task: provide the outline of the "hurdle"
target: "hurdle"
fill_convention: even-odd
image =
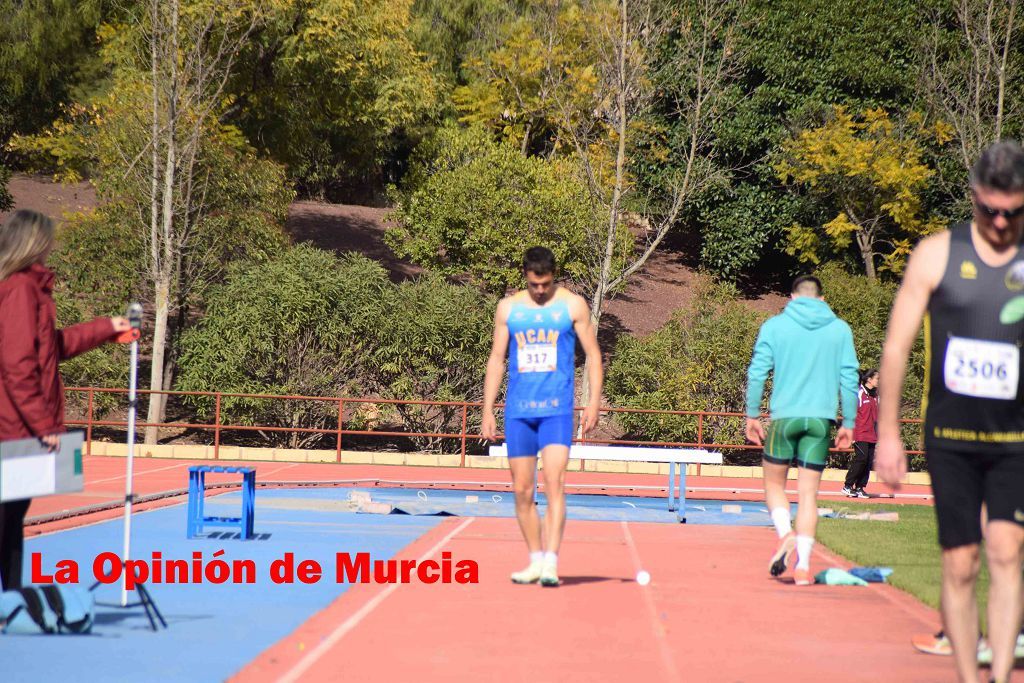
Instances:
[[[722,453],[699,449],[598,445],[571,445],[569,459],[636,462],[669,463],[668,510],[676,513],[678,523],[686,523],[686,464],[723,464]],[[505,444],[489,446],[489,456],[506,457],[507,453]]]
[[[202,466],[189,466],[189,480],[186,536],[191,539],[202,533],[205,526],[239,527],[241,539],[249,540],[253,538],[255,488],[255,467],[223,466]],[[205,499],[205,477],[206,473],[219,473],[242,474],[242,508],[240,517],[208,516],[204,515]]]

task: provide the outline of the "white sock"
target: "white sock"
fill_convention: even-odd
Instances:
[[[557,565],[558,557],[557,553],[549,551],[546,551],[543,556],[545,564]]]
[[[531,566],[533,564],[542,562],[544,557],[544,551],[537,551],[529,553],[530,562]]]
[[[814,537],[802,536],[796,536],[797,556],[797,563],[796,568],[801,569],[808,570],[812,549],[815,542]]]
[[[771,518],[780,539],[791,531],[792,526],[790,509],[787,507],[779,507],[771,510]]]

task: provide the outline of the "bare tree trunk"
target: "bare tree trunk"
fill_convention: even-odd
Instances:
[[[152,104],[151,135],[150,143],[152,154],[150,211],[150,276],[155,281],[159,281],[160,247],[159,237],[160,195],[160,165],[159,161],[160,151],[160,108],[159,65],[160,32],[159,7],[157,1],[153,0],[150,7],[152,24],[150,36]],[[157,349],[157,340],[165,337],[166,315],[162,321],[159,315],[154,316],[154,331],[150,388],[154,386],[153,373],[157,358],[163,356],[163,344]],[[144,441],[148,444],[155,444],[157,437],[157,429],[148,426],[145,430]],[[154,398],[151,393],[147,422],[151,422],[153,416],[158,413],[158,405],[154,405]],[[159,309],[159,298],[160,287],[155,287],[155,303]]]
[[[1007,64],[1013,32],[1015,8],[1017,0],[1011,0],[1009,7],[1009,12],[998,72],[998,83],[997,108],[994,137],[998,142],[1001,138],[1004,114],[1005,95],[1007,76]]]
[[[627,119],[628,115],[626,97],[626,52],[629,39],[628,8],[628,0],[620,0],[620,42],[618,46],[616,107],[618,120],[616,130],[618,138],[617,143],[615,167],[615,177],[609,213],[608,230],[600,273],[593,293],[591,309],[591,320],[596,332],[600,320],[611,274],[612,264],[615,252],[615,244],[620,216],[620,205],[623,193],[626,151]],[[590,359],[585,364],[582,389],[583,406],[589,401],[590,377]]]
[[[1001,139],[1005,122],[1017,117],[1019,104],[1007,94],[1021,78],[1020,65],[1009,57],[1015,37],[1017,0],[958,0],[955,13],[958,35],[957,45],[947,46],[947,37],[941,29],[947,18],[939,11],[931,18],[934,26],[930,38],[924,45],[926,56],[922,93],[934,112],[951,125],[956,132],[965,169],[969,171],[979,154],[991,141]]]
[[[160,391],[162,386],[164,361],[166,350],[167,326],[170,299],[169,292],[169,283],[166,279],[156,282],[154,302],[155,309],[154,314],[153,347],[150,380],[150,386],[153,391]],[[160,422],[162,418],[161,414],[163,403],[161,394],[152,393],[149,397],[149,404],[147,422],[153,425]],[[155,444],[157,440],[158,430],[155,426],[150,426],[145,428],[145,444]]]
[[[168,113],[164,135],[166,152],[163,176],[162,213],[158,237],[160,246],[152,250],[158,254],[158,261],[155,265],[154,298],[155,313],[150,388],[153,393],[163,391],[164,365],[169,336],[170,290],[174,275],[171,271],[175,262],[174,203],[177,158],[176,151],[178,80],[177,66],[178,48],[178,0],[172,0],[169,32],[170,48],[167,60],[169,89],[167,107]],[[150,393],[147,422],[154,425],[162,421],[166,401],[162,394]],[[158,436],[158,427],[150,426],[145,429],[145,444],[155,444]],[[158,144],[158,140],[153,140],[154,147]]]
[[[625,164],[627,121],[625,82],[625,63],[628,32],[627,0],[621,0],[621,41],[618,57],[618,71],[619,87],[616,96],[616,105],[618,118],[616,131],[618,138],[617,143],[615,167],[615,177],[609,213],[608,228],[600,273],[593,296],[591,316],[594,326],[599,323],[610,278],[616,237],[620,215],[620,204],[623,192]]]
[[[640,0],[618,0],[619,15],[606,40],[613,46],[604,62],[605,101],[612,101],[614,113],[608,116],[607,127],[615,132],[614,178],[609,198],[598,179],[599,174],[592,165],[589,149],[602,127],[590,127],[580,132],[569,131],[578,154],[583,161],[591,193],[607,210],[608,219],[595,237],[595,252],[600,249],[600,263],[596,263],[591,295],[591,319],[595,327],[599,324],[607,297],[645,264],[675,223],[684,203],[692,193],[700,190],[716,173],[697,167],[702,155],[708,157],[713,124],[724,112],[722,96],[728,83],[738,75],[734,23],[742,3],[723,0],[700,0],[695,16],[682,19],[674,13],[661,14],[654,4]],[[684,46],[674,67],[693,72],[694,86],[676,94],[674,115],[686,124],[689,141],[678,177],[662,190],[667,201],[659,213],[640,253],[618,255],[630,259],[616,272],[616,250],[626,197],[632,191],[627,174],[629,162],[628,136],[631,123],[641,118],[648,109],[654,95],[651,70],[659,40],[671,31],[679,31]],[[585,368],[583,397],[589,397],[589,368]]]
[[[861,233],[858,233],[857,238],[861,257],[864,264],[866,276],[872,280],[876,280],[877,276],[874,260],[874,252],[871,246],[870,241],[862,237]]]

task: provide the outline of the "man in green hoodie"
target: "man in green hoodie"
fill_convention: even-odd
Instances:
[[[794,547],[798,557],[793,580],[798,585],[810,585],[813,581],[809,565],[817,524],[817,495],[822,472],[826,467],[832,427],[836,420],[840,395],[842,399],[842,425],[836,434],[835,443],[838,448],[848,448],[852,442],[857,403],[858,365],[850,327],[835,315],[823,299],[821,282],[813,276],[800,276],[793,282],[790,301],[782,313],[766,321],[760,329],[748,370],[746,437],[757,446],[764,445],[763,470],[767,506],[780,540],[769,566],[771,576],[779,576],[786,571]],[[794,458],[799,468],[798,481],[799,499],[795,535],[793,531],[789,503],[785,491],[788,470]],[[770,401],[770,426],[767,436],[759,418],[764,385],[770,371],[774,374]]]

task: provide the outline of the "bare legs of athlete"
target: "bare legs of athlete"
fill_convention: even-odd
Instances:
[[[545,550],[544,567],[534,567],[534,561],[526,571],[516,573],[513,580],[519,583],[531,583],[540,579],[545,585],[557,585],[557,561],[549,559],[557,556],[564,531],[566,515],[566,504],[564,490],[565,473],[569,457],[569,448],[562,445],[549,445],[542,449],[541,456],[543,464],[542,475],[544,480],[547,512],[543,521],[543,537],[541,520],[535,505],[537,457],[517,457],[509,459],[514,491],[517,520],[531,556]],[[545,576],[540,576],[543,569]]]
[[[1014,653],[1022,616],[1022,574],[1024,529],[1015,523],[1001,520],[988,521],[985,529],[986,551],[990,575],[988,611],[988,639],[993,657],[991,668],[992,679],[1001,683],[1008,680],[1015,662]],[[978,673],[976,646],[979,638],[977,606],[975,588],[980,565],[980,552],[978,543],[944,550],[942,554],[943,578],[941,605],[945,632],[953,645],[953,652],[960,682],[975,683]]]
[[[798,491],[798,511],[795,525],[798,554],[798,567],[802,567],[809,577],[809,567],[803,567],[809,562],[810,546],[807,542],[798,539],[810,539],[810,545],[815,537],[818,519],[817,498],[822,472],[799,466],[797,479]],[[781,464],[763,461],[764,482],[766,497],[766,505],[770,512],[779,509],[789,510],[790,505],[785,492],[789,466]],[[798,579],[804,575],[802,572]]]

